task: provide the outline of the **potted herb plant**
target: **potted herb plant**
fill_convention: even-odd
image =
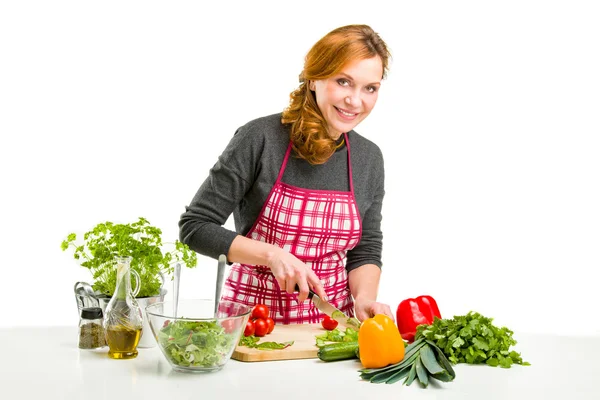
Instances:
[[[197,263],[197,254],[185,244],[179,241],[168,243],[162,241],[162,231],[158,228],[151,225],[147,219],[141,217],[134,223],[119,224],[108,221],[98,224],[89,231],[83,234],[83,240],[79,242],[76,233],[70,233],[61,245],[62,250],[73,249],[73,257],[83,267],[89,269],[92,275],[93,281],[91,286],[100,306],[104,309],[114,292],[116,284],[116,257],[131,257],[130,269],[138,274],[140,283],[136,299],[142,308],[157,301],[163,301],[166,291],[162,288],[165,277],[173,274],[175,264],[180,263],[189,268],[195,267]],[[154,340],[150,334],[140,340],[140,347],[151,347],[155,345]],[[150,330],[145,320],[143,330]]]

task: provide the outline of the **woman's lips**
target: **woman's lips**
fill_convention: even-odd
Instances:
[[[343,119],[348,120],[352,120],[356,118],[358,114],[358,113],[351,112],[347,110],[342,109],[334,106],[339,116]]]

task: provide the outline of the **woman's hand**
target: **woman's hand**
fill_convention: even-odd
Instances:
[[[228,253],[228,261],[233,262],[245,263],[252,265],[265,265],[271,270],[281,289],[291,294],[295,292],[295,287],[297,284],[300,289],[297,300],[302,301],[306,300],[310,288],[321,298],[326,299],[326,295],[322,283],[315,273],[311,269],[292,254],[274,245],[244,237],[239,235],[233,240]]]
[[[349,285],[351,293],[354,298],[356,317],[361,321],[379,314],[383,314],[394,320],[394,316],[388,304],[380,303],[376,301],[381,270],[377,265],[371,264],[366,264],[351,270],[348,275]]]
[[[270,252],[267,258],[267,265],[270,269],[278,283],[281,289],[291,294],[295,292],[296,284],[300,289],[297,300],[301,302],[307,299],[309,291],[309,287],[322,299],[327,300],[327,298],[322,283],[315,273],[311,269],[292,254],[282,249],[278,249]]]
[[[355,306],[356,318],[361,321],[374,316],[377,314],[383,314],[388,316],[393,320],[395,320],[394,316],[391,310],[389,305],[375,301],[375,300],[356,298],[355,301]]]

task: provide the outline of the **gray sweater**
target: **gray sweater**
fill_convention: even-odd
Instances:
[[[221,254],[228,254],[230,245],[237,235],[246,235],[254,224],[276,180],[289,143],[289,129],[281,123],[281,113],[251,120],[237,130],[226,148],[212,168],[179,221],[180,240],[198,253],[216,259]],[[382,250],[381,213],[384,190],[384,162],[379,146],[351,130],[348,134],[350,148],[355,195],[362,222],[362,237],[360,243],[347,254],[346,267],[348,271],[366,264],[382,266],[381,257]],[[290,185],[310,189],[350,191],[348,175],[347,146],[342,146],[323,165],[312,165],[291,153],[281,181]],[[236,233],[222,227],[233,212]]]

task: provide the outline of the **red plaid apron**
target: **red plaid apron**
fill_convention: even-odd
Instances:
[[[354,315],[353,300],[350,293],[344,261],[347,252],[359,243],[361,236],[361,222],[354,194],[349,142],[345,132],[344,137],[348,151],[349,191],[316,190],[300,188],[281,182],[292,147],[291,142],[288,147],[276,181],[255,223],[246,236],[249,238],[273,244],[288,251],[311,268],[321,280],[330,302],[348,315]],[[270,269],[266,266],[234,263],[223,289],[222,299],[250,305],[264,304],[269,307],[271,316],[276,323],[285,324],[316,323],[321,321],[323,315],[309,300],[302,303],[297,302],[297,294],[290,295],[280,288]]]

